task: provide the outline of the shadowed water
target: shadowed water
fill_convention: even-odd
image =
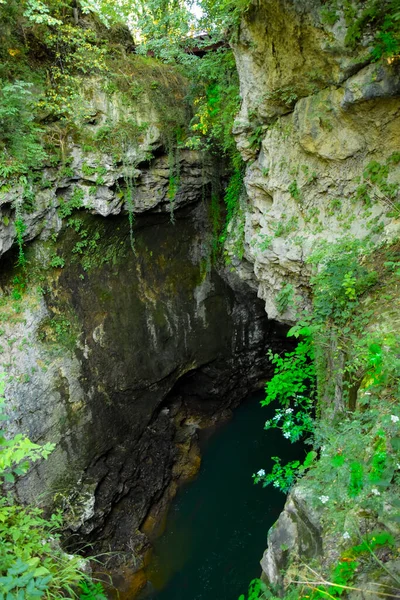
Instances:
[[[263,431],[263,423],[274,414],[271,408],[261,408],[259,402],[264,396],[261,392],[252,396],[236,410],[232,420],[216,429],[215,433],[202,442],[202,465],[197,479],[181,489],[171,507],[164,535],[156,541],[154,556],[148,572],[149,583],[144,597],[148,600],[236,600],[241,593],[245,593],[251,579],[260,575],[259,562],[266,547],[268,530],[275,521],[283,507],[285,499],[284,495],[272,487],[264,488],[253,484],[251,475],[262,467],[268,471],[272,466],[270,456],[281,456],[284,462],[304,456],[301,445],[294,446],[287,442],[277,430]]]

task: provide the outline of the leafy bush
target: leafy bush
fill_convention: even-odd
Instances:
[[[21,506],[16,503],[8,484],[14,483],[17,476],[25,475],[32,463],[46,458],[54,449],[54,445],[49,443],[40,446],[32,442],[25,436],[18,434],[12,438],[7,438],[5,430],[0,430],[0,484],[3,488],[3,494],[0,500],[0,600],[37,600],[41,598],[59,598],[89,600],[106,600],[101,585],[93,583],[84,572],[87,561],[78,556],[67,554],[61,549],[58,532],[62,522],[61,515],[52,515],[49,520],[44,517],[41,509],[34,506]],[[4,422],[8,419],[4,412],[4,380],[0,384],[0,421]]]
[[[34,121],[34,103],[32,95],[32,84],[24,81],[16,81],[12,83],[0,79],[0,177],[8,178],[26,173],[33,167],[38,167],[45,159],[46,155],[39,136],[42,131]]]

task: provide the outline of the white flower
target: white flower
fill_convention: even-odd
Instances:
[[[257,473],[258,477],[259,475],[260,477],[265,475],[265,471],[264,469],[260,469]]]
[[[377,488],[372,488],[371,491],[371,493],[375,495],[376,496],[380,496],[380,493]]]
[[[286,414],[289,414],[293,412],[293,409],[292,408],[288,408],[287,410],[286,408]]]
[[[273,420],[279,420],[281,416],[280,414],[276,414],[273,418]]]
[[[290,432],[285,432],[283,435],[286,439],[290,438]]]
[[[397,465],[397,469],[399,469],[400,471],[400,463],[397,463],[396,467]]]
[[[326,447],[324,444],[323,447],[322,445],[320,449],[321,451],[321,456],[324,457],[329,455],[326,452]]]
[[[343,534],[343,539],[350,539],[351,536],[350,535],[346,530]]]
[[[395,423],[399,421],[399,417],[395,415],[391,415],[391,420],[394,424]]]
[[[329,496],[328,496],[323,495],[319,497],[320,501],[324,504],[326,504],[329,500]]]
[[[278,481],[276,481],[273,483],[273,487],[278,488],[280,487],[280,485]]]

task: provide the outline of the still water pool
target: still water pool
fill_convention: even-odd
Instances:
[[[144,597],[148,600],[237,600],[241,593],[246,593],[249,581],[260,574],[259,562],[266,547],[268,529],[276,519],[284,504],[285,496],[272,487],[262,488],[253,484],[251,475],[262,467],[268,471],[272,466],[269,456],[281,456],[285,462],[304,456],[300,445],[294,446],[287,442],[277,430],[263,431],[263,423],[274,414],[271,409],[260,407],[259,401],[264,397],[261,392],[253,395],[236,410],[232,419],[218,428],[202,442],[202,465],[197,479],[181,488],[170,509],[165,533],[155,543],[154,555],[148,573],[149,582]]]

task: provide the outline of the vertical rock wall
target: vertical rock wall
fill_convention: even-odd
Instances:
[[[346,26],[342,18],[333,26],[324,25],[321,15],[323,4],[317,1],[263,1],[252,4],[243,19],[234,48],[241,86],[242,108],[234,126],[238,147],[247,163],[245,182],[248,196],[245,235],[245,258],[253,267],[260,297],[264,300],[269,317],[292,322],[297,308],[278,309],[277,296],[290,284],[300,306],[307,304],[310,270],[307,260],[316,242],[323,240],[331,242],[341,237],[364,238],[370,234],[375,240],[391,238],[398,234],[398,214],[393,211],[399,183],[400,93],[399,62],[396,58],[391,61],[372,62],[369,50],[372,38],[367,35],[356,50],[345,45]],[[376,177],[377,169],[382,177]]]
[[[373,23],[365,27],[358,44],[351,46],[346,42],[347,27],[340,2],[335,4],[338,14],[334,24],[328,25],[323,16],[334,4],[318,0],[260,0],[251,4],[244,16],[233,45],[240,79],[242,106],[234,126],[237,144],[246,163],[245,261],[233,260],[240,277],[254,281],[269,317],[293,324],[300,310],[309,306],[311,266],[308,261],[317,244],[334,242],[340,238],[369,239],[374,244],[395,239],[399,235],[400,139],[400,63],[398,55],[374,63],[371,53],[374,37]],[[269,532],[267,549],[262,560],[263,578],[280,593],[298,576],[313,579],[328,566],[336,564],[346,542],[335,530],[332,513],[321,519],[324,507],[313,491],[316,486],[311,474],[294,487],[277,522]],[[395,295],[390,307],[384,304],[384,288],[373,301],[375,312],[368,326],[375,331],[382,331],[382,338],[397,331],[398,311]],[[346,520],[360,531],[363,527],[361,513],[355,502],[354,512]],[[361,588],[371,590],[370,574],[358,578]],[[394,580],[381,571],[375,580],[391,586]],[[357,2],[353,21],[360,16],[366,3]],[[397,531],[392,521],[383,525],[393,533]],[[397,572],[398,564],[392,561],[391,570]],[[316,566],[313,574],[307,569],[310,564]],[[327,488],[326,499],[333,494]]]
[[[14,428],[27,434],[35,441],[56,443],[56,448],[47,461],[36,466],[16,487],[20,500],[31,502],[40,497],[44,504],[63,507],[69,531],[118,553],[118,560],[139,566],[147,538],[139,531],[152,507],[159,504],[175,481],[193,471],[194,465],[183,466],[189,460],[197,428],[218,419],[252,390],[262,384],[268,370],[267,348],[282,344],[283,332],[269,321],[253,290],[233,276],[206,267],[208,230],[207,205],[199,203],[176,212],[173,224],[168,214],[149,214],[136,218],[132,251],[128,218],[80,215],[89,239],[98,241],[88,270],[85,256],[74,257],[73,249],[80,238],[73,229],[62,230],[56,242],[59,255],[73,257],[63,268],[41,269],[53,252],[50,242],[34,242],[26,252],[31,269],[38,269],[34,284],[28,283],[21,299],[15,302],[11,296],[2,308],[5,348],[2,367],[8,371],[8,409]],[[12,257],[2,265],[2,288],[5,293],[12,288]]]
[[[36,465],[15,485],[19,500],[63,509],[66,522],[66,537],[72,534],[73,549],[84,540],[95,543],[94,551],[114,551],[110,562],[129,565],[132,571],[139,569],[148,543],[148,537],[180,480],[194,474],[199,464],[195,430],[229,414],[231,408],[264,381],[268,371],[267,348],[281,346],[284,335],[279,325],[269,321],[254,290],[232,273],[211,266],[213,235],[209,207],[210,183],[215,170],[206,155],[170,146],[173,126],[183,123],[187,115],[183,100],[185,81],[166,67],[136,58],[128,65],[124,85],[145,68],[148,87],[166,92],[161,104],[153,103],[150,92],[128,98],[129,89],[107,91],[106,81],[85,81],[89,118],[77,134],[66,137],[63,162],[34,173],[31,183],[34,202],[25,208],[23,185],[3,185],[0,190],[0,321],[0,373],[5,372],[9,433],[22,432],[38,443],[51,442],[56,446],[48,460]],[[17,215],[21,214],[25,228],[24,239],[25,269],[16,268]]]

